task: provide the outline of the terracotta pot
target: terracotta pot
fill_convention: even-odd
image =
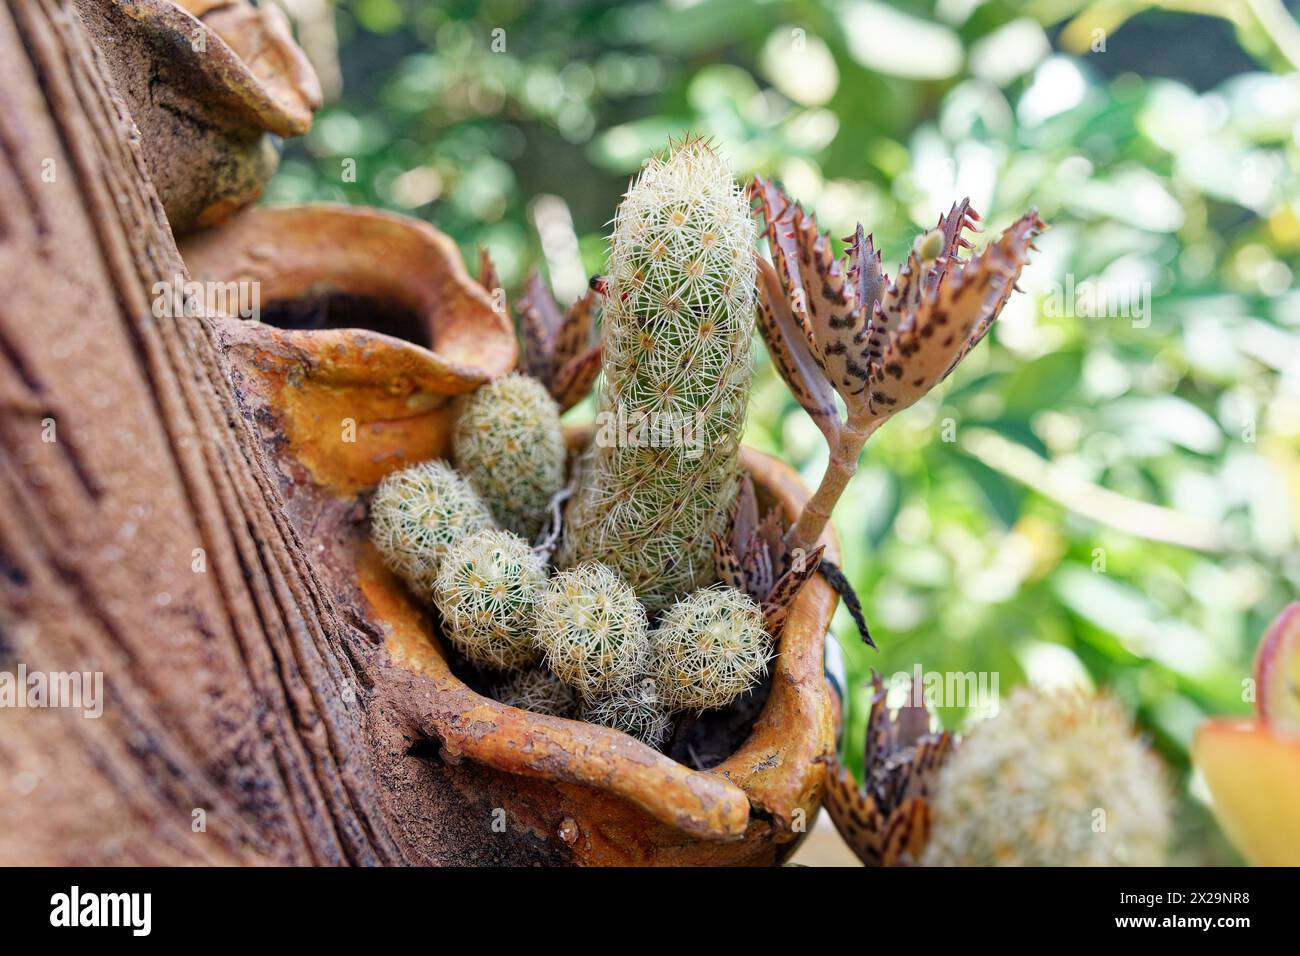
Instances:
[[[324,204],[250,208],[219,229],[197,234],[180,246],[192,279],[202,287],[209,313],[219,313],[227,292],[238,287],[247,303],[257,302],[259,321],[227,320],[219,328],[238,375],[258,381],[246,385],[276,410],[280,440],[287,442],[285,460],[314,484],[344,495],[374,486],[389,470],[448,454],[453,407],[451,399],[511,370],[517,360],[517,342],[508,317],[495,311],[486,293],[467,275],[453,241],[421,221],[384,212]]]
[[[362,608],[388,628],[386,643],[394,663],[428,677],[427,699],[422,702],[440,738],[442,758],[492,806],[503,807],[512,821],[525,820],[539,837],[567,848],[571,862],[587,865],[770,865],[784,860],[815,820],[825,783],[825,762],[833,752],[836,730],[831,698],[823,673],[823,644],[838,597],[820,576],[811,580],[796,600],[783,633],[767,699],[743,744],[721,763],[705,771],[694,771],[622,733],[577,721],[531,714],[479,695],[452,673],[440,638],[417,603],[385,569],[366,542],[357,555]],[[792,519],[808,494],[793,470],[769,456],[745,447],[742,459],[754,480],[762,504],[779,504]],[[837,544],[830,540],[827,556],[838,561]],[[570,437],[584,443],[589,434],[581,430]]]
[[[148,171],[176,236],[221,222],[257,198],[280,161],[272,138],[306,134],[322,98],[319,83],[303,52],[295,45],[282,12],[270,3],[255,7],[245,0],[186,0],[179,4],[163,0],[76,0],[77,6],[139,131]]]
[[[350,443],[334,441],[341,410],[367,408],[393,391],[397,405],[411,402],[410,384],[461,392],[513,365],[515,354],[509,324],[466,277],[448,241],[426,226],[385,214],[328,207],[249,210],[226,227],[191,241],[182,251],[195,279],[224,282],[247,275],[262,283],[264,318],[286,314],[274,306],[340,291],[393,300],[422,315],[433,352],[393,337],[356,330],[283,330],[231,320],[219,323],[241,408],[259,432],[266,454],[278,467],[285,512],[335,600],[366,633],[381,635],[392,664],[411,673],[405,703],[431,742],[435,769],[480,805],[503,809],[511,822],[509,834],[493,834],[476,821],[466,823],[501,863],[547,860],[587,864],[771,864],[783,860],[814,821],[835,739],[835,716],[823,674],[822,649],[837,597],[821,578],[814,578],[795,601],[783,635],[768,695],[743,743],[718,766],[696,771],[619,732],[581,722],[527,713],[478,694],[454,673],[432,617],[386,569],[367,539],[366,492],[389,470],[446,452],[451,422],[448,406],[391,420],[389,408],[367,426],[381,430],[376,438]],[[779,504],[792,517],[807,496],[794,471],[765,455],[746,448],[743,456],[764,505]],[[431,260],[417,264],[387,247],[389,232],[426,234]],[[585,433],[573,432],[571,446],[585,442]]]

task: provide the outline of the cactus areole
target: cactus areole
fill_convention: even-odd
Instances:
[[[687,139],[648,161],[616,212],[610,248],[604,324],[605,341],[595,435],[581,462],[578,492],[568,509],[559,561],[564,566],[595,559],[620,572],[652,613],[715,578],[711,534],[723,531],[738,486],[740,442],[751,379],[750,343],[754,321],[754,230],[746,201],[722,158],[703,140]]]

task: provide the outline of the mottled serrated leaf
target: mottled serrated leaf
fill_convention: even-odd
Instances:
[[[786,293],[786,301],[808,344],[810,354],[820,368],[823,359],[818,342],[808,316],[807,304],[809,293],[803,282],[804,269],[802,261],[806,253],[799,243],[805,225],[803,211],[776,183],[756,175],[751,192],[759,197],[775,270]],[[816,235],[815,222],[811,231]]]
[[[868,396],[874,417],[890,416],[908,407],[926,394],[945,376],[964,352],[977,325],[1014,279],[1004,256],[991,247],[943,276],[936,290],[926,294],[912,319],[895,332],[873,373]]]
[[[986,308],[972,330],[967,342],[945,374],[950,374],[952,370],[985,336],[1005,305],[1027,261],[1029,251],[1033,248],[1033,241],[1046,227],[1035,210],[1031,209],[1003,232],[1000,237],[985,251],[1002,258],[1004,267],[1010,275],[1010,280],[1002,284],[996,298],[986,304]]]
[[[929,800],[939,772],[953,748],[953,738],[950,732],[935,734],[928,731],[929,714],[924,705],[903,707],[898,716],[891,716],[886,705],[885,687],[879,675],[873,675],[873,691],[866,735],[865,787],[858,789],[850,773],[836,760],[831,761],[827,777],[826,804],[837,830],[866,866],[895,866],[919,864],[929,837],[932,816]]]
[[[734,547],[740,550],[746,546],[758,528],[758,509],[756,495],[752,478],[747,474],[743,474],[733,507],[730,528],[730,537]]]
[[[827,809],[838,832],[852,851],[868,866],[880,866],[879,837],[885,823],[875,805],[858,786],[849,769],[835,759],[827,769],[824,799]]]
[[[947,216],[940,216],[936,228],[942,233],[943,241],[940,254],[926,275],[924,284],[927,291],[931,291],[937,287],[942,276],[952,264],[960,263],[960,249],[973,249],[973,244],[964,235],[966,230],[978,231],[977,224],[982,217],[970,206],[970,201],[967,197],[952,205]]]
[[[820,545],[800,561],[788,562],[789,566],[773,586],[770,593],[762,605],[766,631],[774,638],[779,637],[789,613],[790,606],[808,580],[815,575],[826,545]]]
[[[834,400],[834,391],[812,353],[811,347],[803,328],[795,318],[782,291],[779,278],[771,265],[759,256],[758,260],[758,281],[759,299],[758,324],[774,364],[796,399],[808,413],[834,448],[841,429],[839,413]]]
[[[804,290],[805,323],[811,330],[820,363],[832,385],[843,394],[850,394],[859,389],[869,374],[869,368],[861,362],[861,349],[875,296],[866,290],[870,300],[864,307],[859,299],[842,263],[834,258],[830,237],[818,232],[815,217],[809,215],[797,223],[796,236],[798,244],[802,286]]]
[[[557,370],[589,349],[595,336],[597,307],[601,299],[600,293],[590,288],[574,302],[564,314],[554,346],[552,355],[553,367]]]
[[[731,587],[742,591],[746,590],[746,581],[739,556],[728,537],[711,531],[714,548],[714,558],[716,574],[720,582]]]
[[[597,343],[581,354],[567,362],[555,372],[550,387],[551,394],[560,407],[561,412],[566,411],[588,395],[601,369],[602,345]]]

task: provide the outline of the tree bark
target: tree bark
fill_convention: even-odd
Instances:
[[[492,844],[464,821],[491,812],[418,751],[419,730],[394,701],[419,692],[416,676],[390,667],[381,642],[331,599],[287,520],[261,445],[239,411],[212,323],[202,318],[157,319],[151,314],[155,283],[186,274],[138,147],[134,126],[72,4],[55,0],[9,0],[0,13],[0,150],[0,486],[0,671],[103,673],[103,717],[86,719],[77,709],[0,708],[0,864],[356,864],[477,862],[493,858]]]

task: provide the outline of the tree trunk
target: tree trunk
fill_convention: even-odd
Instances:
[[[381,641],[334,604],[284,516],[279,492],[257,438],[240,414],[213,326],[207,319],[153,317],[154,286],[185,272],[138,147],[134,126],[72,4],[55,0],[10,0],[0,12],[0,149],[0,427],[0,673],[102,672],[104,713],[96,720],[75,709],[0,708],[0,864],[470,863],[494,859],[500,848],[487,834],[492,813],[420,752],[418,723],[397,702],[419,696],[418,676],[390,667]]]

